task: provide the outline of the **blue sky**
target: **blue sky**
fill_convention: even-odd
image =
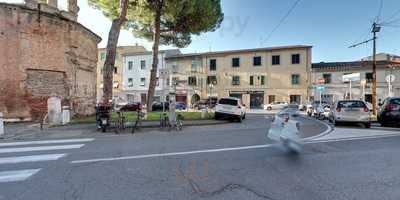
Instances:
[[[328,61],[347,61],[356,60],[362,57],[369,56],[372,52],[372,44],[362,45],[356,48],[347,48],[351,44],[373,37],[370,33],[370,27],[380,8],[381,0],[301,0],[285,21],[272,35],[268,40],[261,43],[267,36],[296,0],[222,0],[222,8],[225,15],[225,19],[220,29],[214,32],[204,34],[193,38],[193,43],[186,48],[180,49],[185,53],[223,50],[274,46],[281,45],[306,44],[313,45],[313,62]],[[100,47],[104,47],[107,41],[107,37],[111,22],[103,16],[101,12],[92,8],[87,5],[87,0],[79,0],[80,11],[79,21],[103,38]],[[382,31],[378,34],[377,51],[396,54],[400,54],[400,12],[392,19],[398,19],[397,23],[391,24],[399,27],[382,27]],[[381,11],[381,20],[384,21],[400,10],[400,0],[383,0],[383,5]],[[133,45],[137,42],[150,50],[152,44],[142,39],[135,38],[127,31],[122,31],[119,42],[120,45]],[[171,48],[163,46],[162,49]]]

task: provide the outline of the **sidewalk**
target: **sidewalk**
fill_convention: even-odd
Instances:
[[[10,123],[5,125],[5,134],[3,140],[37,139],[46,138],[59,138],[82,137],[92,137],[110,135],[115,135],[113,126],[107,129],[107,133],[103,133],[97,130],[97,125],[93,123],[88,124],[83,123],[77,124],[70,124],[63,126],[48,127],[48,126],[43,127],[43,130],[40,129],[40,124],[34,123]],[[184,128],[188,126],[196,126],[217,125],[222,124],[229,123],[229,121],[211,120],[189,120],[184,122]],[[159,121],[143,121],[139,127],[145,129],[155,129],[160,128]],[[132,121],[126,124],[128,126],[124,132],[129,133],[131,132]]]

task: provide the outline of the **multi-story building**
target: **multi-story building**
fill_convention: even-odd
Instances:
[[[136,46],[121,46],[117,47],[117,49],[115,61],[115,65],[113,77],[113,93],[114,97],[118,97],[123,90],[122,84],[123,76],[123,69],[122,71],[124,61],[122,55],[128,53],[132,53],[147,52],[147,51],[144,47],[139,45],[134,45]],[[102,89],[103,87],[103,70],[104,64],[106,57],[106,49],[104,48],[99,48],[98,51],[97,74],[97,101],[100,101],[103,93]]]
[[[146,103],[148,88],[149,88],[151,68],[152,68],[152,52],[127,52],[122,54],[123,60],[123,69],[122,85],[123,91],[120,96],[130,101]],[[160,70],[165,69],[165,57],[180,54],[180,50],[176,49],[170,50],[160,50],[158,56],[157,85],[155,91],[155,101],[162,101],[161,97],[168,95],[169,76],[159,77]]]
[[[318,80],[324,80],[325,89],[322,93],[322,100],[328,102],[332,102],[336,100],[350,98],[350,82],[343,82],[343,75],[354,73],[360,73],[360,80],[351,82],[351,99],[363,99],[369,102],[372,102],[372,62],[367,57],[359,61],[347,62],[324,62],[312,64],[312,79],[315,86]],[[378,103],[380,98],[382,100],[389,95],[389,85],[385,78],[389,75],[394,75],[395,79],[392,83],[392,95],[396,96],[400,96],[400,60],[394,60],[395,56],[387,56],[387,54],[378,54],[377,59],[377,101]],[[315,96],[314,99],[319,100],[319,92],[313,90],[311,96]]]
[[[300,103],[308,100],[311,70],[311,50],[312,46],[302,45],[297,45],[293,46],[288,46],[235,50],[187,54],[183,54],[167,57],[166,63],[172,74],[172,79],[186,80],[186,84],[177,85],[176,96],[177,101],[182,101],[191,104],[200,99],[211,97],[217,97],[232,96],[240,98],[248,108],[261,108],[263,104],[275,101],[287,101]]]

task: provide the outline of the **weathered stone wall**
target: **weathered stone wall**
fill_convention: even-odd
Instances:
[[[39,118],[46,112],[46,101],[50,94],[55,93],[62,97],[63,103],[71,106],[74,114],[87,115],[93,113],[96,99],[96,81],[97,45],[101,39],[96,35],[78,23],[55,13],[49,13],[42,10],[46,5],[39,4],[38,9],[29,8],[22,5],[13,5],[0,3],[0,111],[5,113],[6,118],[34,119]]]

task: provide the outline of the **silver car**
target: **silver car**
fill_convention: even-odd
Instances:
[[[343,122],[351,123],[355,123],[359,124],[360,123],[364,124],[365,128],[370,128],[371,126],[371,121],[370,110],[365,102],[361,100],[340,100],[336,102],[335,102],[332,107],[330,111],[330,114],[329,119],[335,126]]]

